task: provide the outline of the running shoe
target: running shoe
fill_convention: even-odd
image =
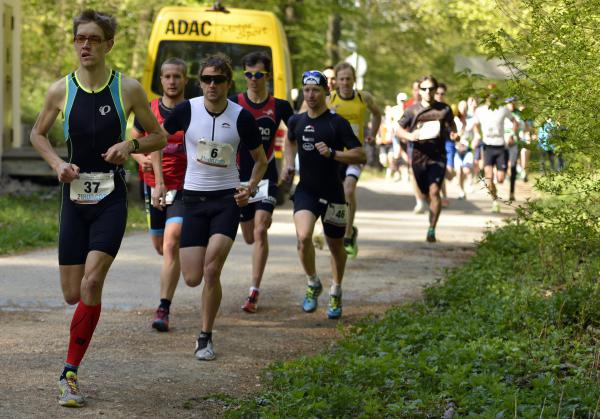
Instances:
[[[500,206],[498,202],[496,201],[494,201],[492,205],[492,207],[491,212],[496,213],[500,213]]]
[[[466,200],[466,193],[461,191],[460,193],[459,191],[458,199],[461,200]]]
[[[515,195],[513,194],[511,194],[509,198],[509,202],[513,202],[516,201]]]
[[[342,313],[342,298],[341,294],[339,295],[329,295],[329,301],[327,309],[327,315],[329,319],[337,319],[341,317]]]
[[[199,360],[209,361],[215,359],[215,355],[213,345],[211,338],[205,337],[199,337],[196,342],[195,357]]]
[[[59,403],[61,406],[70,407],[80,407],[84,406],[85,402],[84,396],[80,393],[79,388],[78,381],[76,373],[72,371],[68,371],[65,377],[59,381],[59,391],[60,389]]]
[[[154,319],[152,323],[152,327],[158,331],[163,332],[167,332],[169,329],[169,310],[165,309],[166,308],[159,307],[156,311]]]
[[[441,201],[442,207],[444,208],[448,207],[450,203],[449,204],[449,199],[447,198],[442,198]]]
[[[356,257],[358,253],[358,248],[357,241],[358,229],[354,226],[352,226],[352,230],[353,230],[351,238],[344,238],[344,248],[347,254],[352,258],[356,258]]]
[[[424,202],[425,201],[418,200],[413,210],[413,213],[418,214],[424,214],[426,211],[426,206]]]
[[[247,298],[246,302],[244,304],[241,308],[246,312],[251,313],[256,313],[258,305],[257,306],[258,295],[259,297],[259,292],[255,290],[253,290]]]
[[[312,286],[308,285],[306,290],[306,294],[302,306],[303,311],[308,312],[313,312],[316,310],[318,303],[318,297],[321,293],[323,288],[321,283],[319,283],[318,286]]]
[[[426,241],[432,243],[436,242],[435,231],[435,229],[433,228],[429,228],[427,232]]]

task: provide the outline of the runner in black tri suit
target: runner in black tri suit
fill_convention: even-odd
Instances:
[[[247,244],[253,244],[252,271],[252,282],[249,294],[242,308],[246,312],[252,313],[256,312],[260,286],[268,256],[269,248],[267,232],[271,224],[276,201],[278,176],[274,152],[275,139],[276,133],[281,123],[287,124],[288,119],[293,115],[293,110],[289,102],[274,97],[268,93],[268,83],[271,78],[271,59],[263,52],[254,52],[243,57],[242,62],[245,77],[247,81],[247,91],[234,96],[229,99],[239,104],[253,115],[257,123],[268,162],[267,170],[263,179],[268,182],[268,195],[259,201],[253,202],[241,208],[241,224],[243,236]],[[240,144],[237,156],[241,182],[247,182],[251,177],[254,161],[248,149],[244,144]]]
[[[82,407],[85,401],[78,387],[77,370],[89,344],[100,316],[102,288],[108,271],[119,249],[126,225],[127,210],[126,189],[122,165],[132,152],[148,152],[162,148],[166,141],[160,127],[148,107],[146,95],[138,82],[106,67],[105,56],[113,48],[116,21],[112,16],[87,9],[74,19],[74,44],[80,65],[76,71],[52,84],[48,91],[43,108],[32,130],[31,137],[32,144],[57,174],[62,186],[62,201],[60,214],[59,257],[61,284],[65,300],[69,304],[78,304],[72,319],[66,363],[59,380],[59,404],[70,407]],[[65,162],[56,154],[46,135],[59,115],[64,110],[64,134],[69,148],[69,161]],[[132,111],[138,118],[148,135],[138,140],[125,141],[126,120]]]
[[[294,170],[294,162],[297,151],[299,155],[300,167],[300,180],[294,195],[294,219],[298,243],[298,251],[301,263],[308,279],[308,286],[302,308],[306,313],[316,310],[318,297],[322,290],[322,285],[316,271],[314,246],[312,241],[313,231],[317,218],[321,217],[325,237],[331,254],[333,283],[331,288],[327,316],[332,319],[340,318],[342,311],[342,294],[341,287],[347,256],[343,243],[348,217],[348,206],[345,200],[343,184],[340,175],[340,164],[361,164],[366,162],[365,152],[347,120],[336,114],[330,112],[326,104],[326,96],[328,92],[326,77],[320,71],[306,71],[303,76],[303,93],[308,108],[307,112],[295,115],[288,122],[288,137],[285,148],[285,166],[281,175],[286,181]]]

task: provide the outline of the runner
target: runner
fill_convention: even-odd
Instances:
[[[417,183],[413,174],[411,177],[411,182],[413,189],[415,201],[415,206],[412,213],[419,214],[423,214],[426,212],[427,204],[426,196],[421,191]],[[411,84],[411,92],[412,96],[404,103],[404,110],[413,105],[421,101],[420,97],[419,88],[420,82],[417,80]],[[408,166],[412,166],[412,161],[413,143],[409,141],[406,144],[406,149]]]
[[[169,330],[169,320],[170,308],[180,276],[179,243],[183,218],[183,203],[182,198],[183,180],[187,162],[183,141],[183,132],[181,131],[167,137],[168,145],[163,150],[151,153],[153,166],[144,171],[145,204],[152,243],[158,254],[163,256],[163,262],[160,274],[160,302],[151,326],[158,331],[164,332]],[[171,113],[174,107],[184,101],[184,91],[187,80],[187,63],[179,58],[169,58],[161,65],[160,78],[163,93],[161,98],[152,100],[149,106],[161,125]],[[134,138],[142,137],[145,133],[136,118],[132,132]],[[149,157],[140,154],[133,157],[143,168]]]
[[[365,91],[360,92],[354,89],[356,74],[353,66],[345,62],[341,62],[335,67],[336,83],[337,89],[331,93],[328,104],[329,108],[350,122],[352,129],[361,142],[372,144],[379,129],[382,117],[381,112],[370,93]],[[354,225],[355,212],[357,207],[356,188],[363,166],[356,164],[346,166],[342,166],[344,181],[344,193],[349,206],[348,221],[344,238],[344,247],[347,253],[353,258],[357,256],[358,250],[357,240],[358,230]],[[367,109],[371,112],[371,120],[370,133],[365,135]]]
[[[445,137],[457,142],[460,138],[457,133],[452,111],[449,106],[434,99],[434,95],[438,87],[437,80],[432,76],[425,76],[420,80],[419,91],[421,98],[421,102],[414,104],[407,109],[399,122],[398,132],[401,137],[413,143],[412,166],[415,180],[421,192],[428,197],[430,214],[429,219],[429,226],[426,238],[428,242],[436,242],[435,230],[441,211],[441,205],[440,188],[444,178],[446,161],[445,148]]]
[[[513,132],[513,125],[510,120],[504,120],[504,130],[505,140],[508,145],[508,162],[510,189],[509,201],[512,202],[516,200],[515,195],[515,190],[518,167],[518,161],[520,153],[520,147],[524,146],[525,142],[525,133],[529,131],[527,123],[523,118],[520,111],[515,107],[516,97],[510,97],[505,100],[507,110],[511,112],[517,123],[518,127],[518,131],[515,136]]]
[[[507,168],[507,151],[506,146],[512,144],[517,135],[518,129],[518,123],[510,111],[504,106],[497,106],[497,98],[495,93],[491,92],[488,96],[485,104],[477,108],[475,114],[475,131],[481,138],[483,146],[484,171],[486,186],[490,193],[492,200],[492,212],[500,212],[500,207],[497,198],[497,189],[494,182],[494,168],[496,168],[495,178],[498,184],[503,184]],[[512,132],[507,141],[505,141],[505,131],[504,124],[507,119],[513,123]]]
[[[125,230],[127,214],[127,192],[122,165],[131,153],[156,151],[165,145],[165,137],[149,109],[146,95],[138,82],[106,67],[106,55],[112,50],[117,23],[113,16],[88,9],[73,19],[74,46],[79,62],[77,70],[53,83],[49,88],[43,108],[31,132],[31,143],[56,173],[62,186],[58,256],[62,291],[66,302],[71,305],[77,304],[71,323],[66,362],[59,380],[59,405],[78,408],[85,404],[85,399],[79,389],[77,372],[91,339],[100,316],[102,289],[108,271],[119,249]],[[69,159],[66,163],[57,154],[48,140],[47,134],[60,112],[64,112],[64,133],[69,149]],[[148,134],[143,138],[125,141],[126,118],[132,111]]]
[[[454,166],[458,174],[459,187],[460,187],[459,199],[466,199],[466,194],[465,183],[472,174],[473,166],[473,154],[470,146],[473,136],[473,117],[469,118],[467,114],[467,102],[463,100],[457,104],[457,114],[454,118],[458,133],[460,137],[460,141],[456,145],[456,153],[454,159]]]
[[[272,215],[276,203],[278,174],[273,152],[276,132],[281,122],[286,123],[293,114],[293,110],[289,102],[275,98],[269,94],[268,88],[272,73],[270,57],[260,51],[249,54],[242,58],[242,62],[248,90],[229,99],[239,104],[251,113],[255,118],[261,134],[262,143],[269,163],[264,178],[268,183],[268,196],[259,202],[251,203],[241,209],[241,227],[244,239],[247,244],[253,244],[251,287],[247,299],[242,308],[246,312],[253,313],[257,311],[257,303],[260,291],[260,286],[269,253],[269,246],[267,233],[272,221]],[[242,143],[238,150],[238,165],[241,181],[246,182],[251,178],[254,161],[248,149]]]
[[[319,296],[322,291],[322,285],[315,268],[315,251],[312,241],[313,231],[317,218],[321,217],[324,232],[331,255],[331,263],[333,279],[327,311],[328,318],[337,320],[342,314],[342,282],[347,257],[343,241],[348,214],[343,185],[339,177],[339,164],[362,164],[366,162],[365,152],[350,125],[345,119],[329,111],[326,103],[327,79],[320,71],[308,71],[303,74],[303,92],[308,108],[307,112],[295,115],[288,122],[288,137],[285,148],[285,160],[281,178],[286,179],[295,172],[295,156],[298,151],[300,159],[300,178],[294,198],[294,220],[298,243],[298,252],[301,264],[308,279],[308,286],[302,307],[305,312],[312,312],[316,310]]]
[[[448,207],[449,201],[446,189],[446,180],[451,180],[457,175],[454,166],[454,160],[456,152],[456,146],[454,141],[448,138],[445,139],[446,159],[446,164],[445,179],[442,183],[441,193],[442,199],[442,207]],[[447,85],[444,83],[439,83],[434,98],[437,101],[446,104],[445,99],[446,101]]]
[[[222,269],[236,236],[240,218],[240,207],[247,205],[249,196],[256,193],[258,183],[262,179],[267,167],[267,162],[256,123],[251,113],[227,99],[227,93],[232,84],[232,72],[228,57],[221,55],[213,55],[205,59],[199,70],[200,85],[205,96],[189,99],[177,105],[163,126],[169,134],[184,131],[187,166],[183,189],[184,214],[180,244],[181,271],[188,286],[197,287],[204,280],[202,299],[202,327],[196,346],[195,355],[198,360],[213,360],[215,356],[212,339],[213,326],[220,305],[222,294],[220,279]],[[235,151],[241,143],[248,149],[255,162],[248,184],[241,187],[235,160]]]

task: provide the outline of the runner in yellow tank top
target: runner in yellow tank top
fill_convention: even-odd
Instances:
[[[371,94],[365,91],[359,92],[354,89],[356,75],[354,67],[348,63],[342,62],[335,67],[336,90],[331,93],[328,104],[329,108],[349,121],[356,135],[362,143],[372,144],[381,122],[382,115]],[[362,165],[349,165],[345,171],[344,188],[346,199],[349,205],[349,216],[344,241],[346,252],[352,257],[356,257],[358,251],[357,240],[358,229],[353,225],[357,204],[355,191],[362,169]],[[369,132],[365,134],[365,127],[367,120],[367,109],[371,114],[371,126]]]

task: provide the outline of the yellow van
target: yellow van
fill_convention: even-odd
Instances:
[[[194,7],[166,7],[160,10],[155,20],[148,46],[148,52],[142,80],[142,84],[150,98],[161,96],[160,81],[160,64],[170,57],[179,57],[189,64],[188,73],[191,79],[186,88],[186,98],[197,96],[200,92],[196,78],[200,61],[208,55],[220,52],[230,57],[232,61],[234,85],[231,92],[245,90],[245,83],[241,61],[243,56],[254,51],[262,51],[268,53],[272,59],[273,74],[270,90],[275,97],[290,100],[292,81],[290,58],[286,35],[278,18],[271,12],[243,9],[217,9],[198,6]]]

